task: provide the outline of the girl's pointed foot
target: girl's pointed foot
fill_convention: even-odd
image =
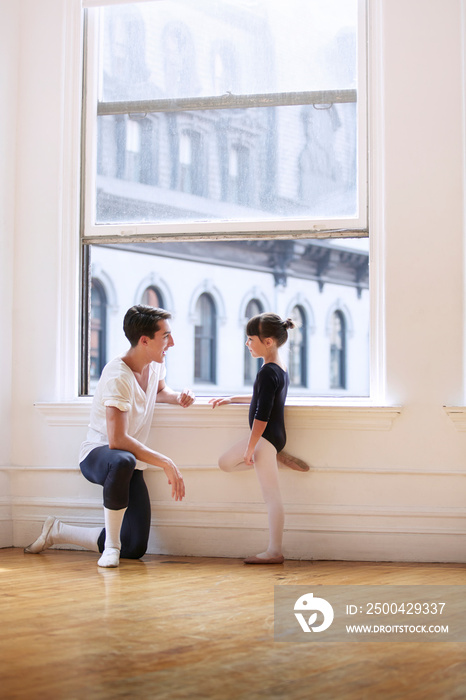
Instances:
[[[282,554],[278,555],[270,555],[266,552],[260,554],[255,556],[247,557],[244,561],[245,564],[282,564],[284,561],[284,557]]]
[[[280,465],[301,472],[307,472],[311,469],[308,464],[302,460],[288,453],[282,451],[277,454],[277,459]]]

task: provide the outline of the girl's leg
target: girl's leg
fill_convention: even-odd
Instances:
[[[284,512],[279,483],[276,450],[272,444],[262,437],[258,442],[254,455],[254,466],[261,488],[264,500],[267,506],[269,527],[269,542],[267,550],[251,559],[280,559],[282,555],[282,543],[284,523]],[[246,470],[252,468],[242,460],[248,443],[249,438],[245,438],[234,445],[219,458],[219,467],[224,471],[230,472]]]
[[[245,438],[236,443],[219,458],[218,463],[221,470],[228,472],[232,472],[252,469],[252,467],[248,465],[242,460],[247,447],[249,438]]]
[[[267,506],[269,527],[269,543],[266,551],[259,554],[252,559],[280,559],[282,556],[282,544],[284,524],[284,511],[280,489],[277,461],[277,453],[275,448],[270,442],[261,437],[256,447],[254,455],[254,461],[255,469],[261,488],[264,500]]]

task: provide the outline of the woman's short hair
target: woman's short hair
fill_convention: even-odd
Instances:
[[[126,312],[123,323],[123,329],[126,337],[129,341],[132,347],[136,346],[143,335],[152,339],[159,328],[158,324],[162,320],[166,320],[171,318],[171,313],[163,309],[144,305],[135,305]]]

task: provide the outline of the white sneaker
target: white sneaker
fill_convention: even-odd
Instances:
[[[59,522],[55,516],[48,516],[43,526],[42,531],[38,538],[31,544],[27,546],[24,550],[25,553],[39,553],[43,551],[53,545],[53,543],[51,535],[51,531],[55,522]]]
[[[98,567],[109,568],[115,568],[119,566],[120,554],[120,550],[116,548],[111,547],[105,548],[98,562]]]

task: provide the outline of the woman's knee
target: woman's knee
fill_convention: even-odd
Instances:
[[[142,530],[138,532],[136,530],[126,534],[126,536],[122,533],[121,543],[122,541],[121,552],[121,557],[128,559],[139,559],[144,556],[148,548],[149,532],[143,531]]]
[[[111,467],[103,485],[104,487],[104,507],[114,510],[119,510],[128,506],[130,485],[135,470],[136,462],[135,456],[128,452],[120,451],[118,455],[112,455]]]
[[[133,546],[125,551],[122,548],[121,557],[127,559],[133,559],[133,560],[142,558],[145,554],[147,550],[147,543],[145,544],[141,544]]]
[[[121,472],[128,473],[132,475],[136,466],[137,461],[135,457],[132,453],[125,451],[117,450],[111,451],[119,454],[113,456],[112,465],[112,470],[116,470]]]

